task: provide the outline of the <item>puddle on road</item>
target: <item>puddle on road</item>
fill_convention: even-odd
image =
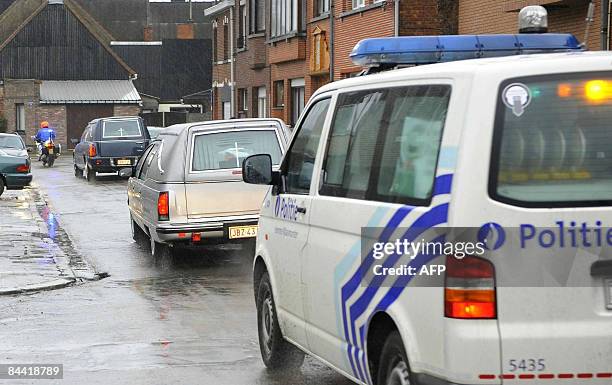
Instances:
[[[49,207],[39,191],[35,190],[31,190],[38,213],[45,223],[47,231],[43,238],[48,239],[50,242],[42,242],[47,250],[51,259],[57,261],[57,252],[52,251],[58,247],[67,260],[67,265],[74,274],[80,281],[87,280],[96,280],[106,277],[104,276],[96,275],[94,270],[76,249],[72,241],[64,229],[61,227],[58,215],[51,211]]]

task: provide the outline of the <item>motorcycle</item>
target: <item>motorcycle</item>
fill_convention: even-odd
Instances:
[[[60,150],[59,143],[57,146],[51,138],[45,142],[41,144],[41,156],[40,158],[44,166],[49,167],[53,167],[55,160],[59,157],[61,149]]]

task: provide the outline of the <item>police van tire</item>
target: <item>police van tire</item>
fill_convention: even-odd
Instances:
[[[259,284],[257,300],[258,332],[260,349],[263,361],[266,367],[271,370],[298,370],[302,365],[305,357],[304,353],[283,338],[278,321],[272,290],[268,273],[264,273]]]
[[[4,181],[1,175],[0,177],[0,196],[2,195],[5,189],[5,186]]]
[[[378,374],[377,378],[376,385],[408,385],[412,384],[407,356],[402,339],[398,331],[393,331],[387,338],[383,346],[381,356],[379,362]]]

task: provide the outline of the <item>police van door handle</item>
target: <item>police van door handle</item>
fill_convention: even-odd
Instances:
[[[297,206],[296,209],[298,213],[305,214],[307,210],[305,209],[307,208],[303,207]]]
[[[591,266],[591,276],[596,277],[603,277],[612,276],[612,260],[601,260],[594,262]]]

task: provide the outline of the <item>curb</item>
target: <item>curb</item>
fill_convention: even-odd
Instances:
[[[20,294],[29,293],[52,290],[68,287],[69,286],[76,282],[76,279],[64,278],[60,278],[42,283],[28,285],[18,288],[0,289],[0,296]]]

